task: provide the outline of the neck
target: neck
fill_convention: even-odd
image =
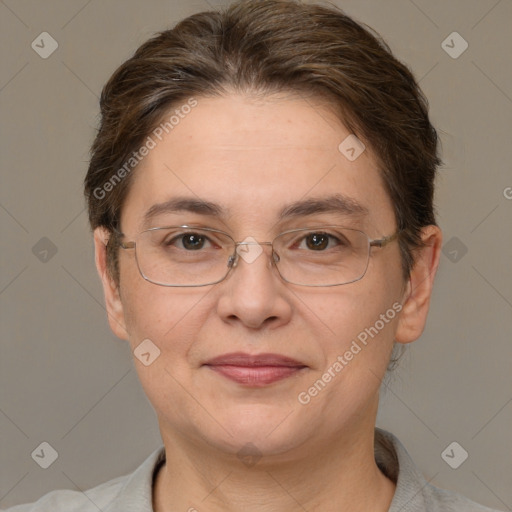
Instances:
[[[311,445],[300,447],[300,454],[287,454],[286,460],[281,456],[264,456],[253,465],[242,463],[236,455],[227,455],[207,445],[200,446],[171,435],[164,437],[167,461],[161,468],[156,478],[153,494],[154,512],[168,512],[172,510],[209,511],[280,512],[284,510],[336,512],[344,511],[357,512],[371,510],[377,512],[388,512],[395,489],[395,484],[379,471],[374,458],[374,429],[372,424],[362,430],[358,427],[354,432],[340,434],[325,442],[323,447]]]

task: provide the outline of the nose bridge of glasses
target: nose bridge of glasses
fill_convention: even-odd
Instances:
[[[273,246],[273,242],[259,242],[254,239],[250,240],[246,240],[239,242],[235,242],[235,249],[234,253],[229,258],[228,263],[228,267],[236,267],[240,258],[241,254],[238,248],[241,246],[270,246],[272,249],[271,253],[271,257],[274,263],[279,263],[280,259],[279,255],[275,251]],[[242,258],[248,262],[254,261],[253,257],[248,259],[242,256]],[[241,249],[242,252],[247,252],[243,250],[245,249]]]
[[[245,240],[247,241],[237,242],[235,244],[236,247],[243,245],[253,245],[257,246],[266,245],[272,246],[272,242],[259,242],[255,240]]]

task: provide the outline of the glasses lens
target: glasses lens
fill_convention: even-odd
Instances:
[[[140,234],[136,242],[136,257],[140,272],[145,279],[153,283],[165,286],[202,286],[216,283],[224,279],[230,269],[229,261],[235,250],[235,243],[229,235],[214,229],[186,227],[152,228]],[[285,281],[294,284],[308,286],[332,286],[350,283],[361,279],[366,271],[369,259],[369,240],[366,234],[358,230],[333,226],[291,230],[276,237],[273,243],[274,251],[277,256],[274,260],[280,274]]]
[[[358,230],[331,226],[296,230],[279,235],[274,242],[274,250],[279,255],[277,266],[282,277],[287,281],[294,284],[309,286],[331,286],[345,284],[359,280],[366,273],[369,257],[369,241],[366,234]]]
[[[136,253],[137,261],[140,271],[144,278],[156,284],[167,286],[200,286],[217,282],[223,279],[229,270],[228,265],[229,256],[233,254],[235,245],[232,239],[225,234],[214,230],[177,227],[151,229],[141,233],[136,244]]]

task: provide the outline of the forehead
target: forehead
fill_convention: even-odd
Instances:
[[[122,224],[141,229],[148,211],[175,198],[189,198],[219,205],[225,221],[253,223],[274,222],[288,205],[310,198],[319,199],[337,194],[360,205],[368,214],[367,222],[371,224],[377,221],[386,228],[394,221],[392,206],[384,188],[375,159],[368,147],[355,159],[347,157],[345,140],[354,147],[351,133],[327,106],[294,96],[258,98],[234,94],[215,98],[196,97],[197,105],[180,116],[175,116],[173,124],[163,125],[159,135],[149,134],[155,144],[134,171],[133,181],[123,208]],[[165,122],[181,106],[177,105],[163,118]]]

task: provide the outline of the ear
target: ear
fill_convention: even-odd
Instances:
[[[398,323],[395,340],[400,343],[409,343],[417,339],[423,332],[426,322],[435,275],[439,264],[442,240],[442,232],[437,226],[429,225],[422,229],[421,237],[426,245],[414,252],[414,262],[404,295],[403,306]]]
[[[110,274],[107,268],[107,244],[110,234],[107,229],[99,227],[94,230],[95,257],[96,267],[102,282],[108,319],[111,328],[115,335],[124,340],[128,340],[128,334],[126,326],[123,307],[119,291],[119,287]]]

